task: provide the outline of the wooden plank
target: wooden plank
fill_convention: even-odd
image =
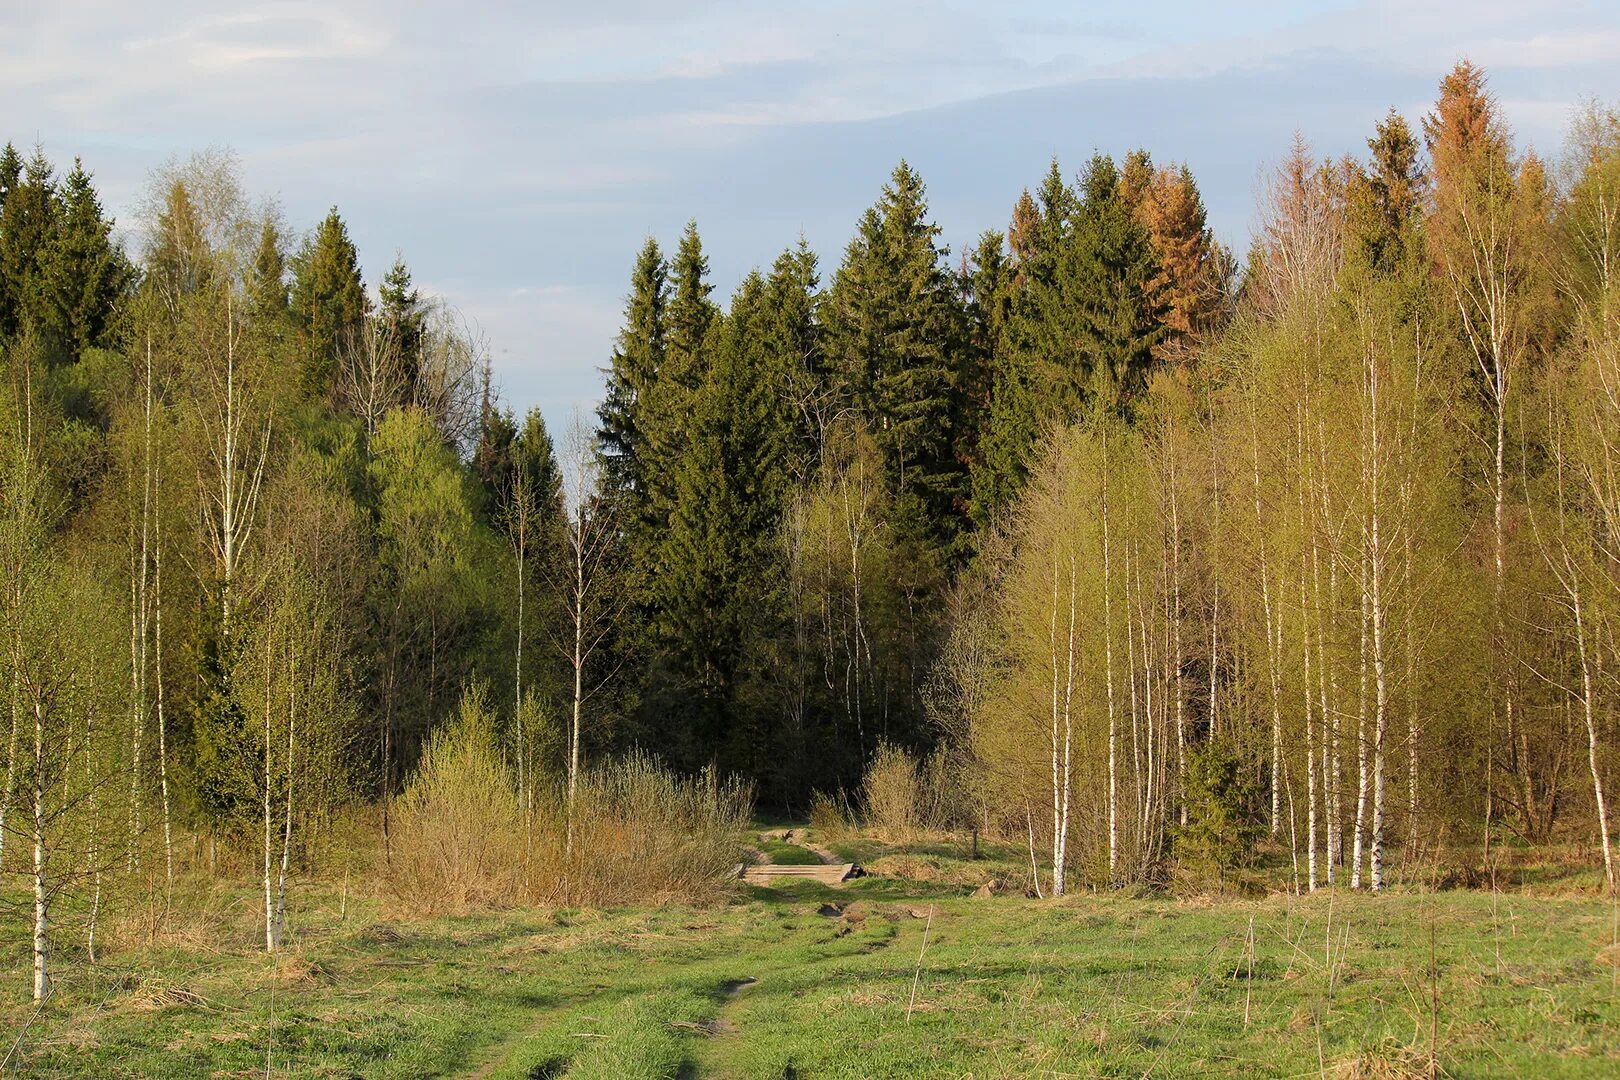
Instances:
[[[854,863],[826,865],[791,865],[769,864],[744,867],[741,874],[742,880],[751,884],[768,885],[781,879],[808,879],[831,885],[839,885],[860,872]]]

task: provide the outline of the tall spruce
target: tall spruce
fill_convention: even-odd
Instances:
[[[44,275],[44,262],[53,247],[58,213],[54,173],[41,148],[36,148],[17,178],[13,178],[0,213],[0,295],[5,296],[5,306],[0,311],[0,338],[9,339],[25,328],[39,332],[48,329],[49,294]],[[46,341],[41,343],[49,352],[56,342]]]
[[[43,280],[42,309],[39,314],[43,332],[64,358],[74,357],[88,349],[111,344],[116,305],[133,281],[133,271],[119,246],[112,239],[113,220],[105,215],[89,174],[77,158],[57,190],[56,222],[50,247],[41,257]]]
[[[294,275],[291,302],[299,325],[301,353],[300,386],[306,394],[322,398],[333,389],[337,370],[339,349],[349,337],[358,333],[369,306],[360,274],[357,252],[342,218],[333,206],[294,261]]]
[[[627,521],[639,518],[646,489],[646,464],[644,458],[647,418],[651,395],[662,367],[665,349],[668,268],[655,239],[648,236],[635,261],[624,320],[606,376],[604,399],[598,410],[597,438],[604,457],[604,489]]]
[[[393,264],[378,286],[379,315],[397,358],[405,400],[415,401],[421,376],[422,354],[426,329],[427,309],[403,256],[397,254]]]
[[[894,170],[877,203],[862,215],[831,289],[826,309],[831,362],[842,397],[871,430],[905,515],[944,550],[956,551],[963,529],[961,504],[966,488],[952,428],[967,333],[966,319],[944,259],[948,251],[938,243],[939,227],[929,220],[924,185],[916,171],[903,160]]]

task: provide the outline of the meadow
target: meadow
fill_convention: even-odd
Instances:
[[[387,902],[323,880],[296,890],[288,949],[265,957],[254,890],[204,886],[160,932],[110,942],[99,963],[64,966],[54,996],[39,1010],[25,997],[27,944],[16,919],[4,927],[6,1071],[36,1077],[297,1077],[670,1078],[1250,1076],[1415,1077],[1607,1077],[1620,1071],[1620,909],[1600,895],[1596,876],[1536,863],[1504,871],[1496,890],[1450,890],[1398,883],[1378,897],[1336,888],[1303,896],[1276,890],[1215,896],[1134,889],[1039,899],[1023,895],[1019,849],[934,838],[892,845],[856,835],[815,845],[873,870],[839,889],[808,883],[769,888],[729,887],[708,903],[670,903],[596,910],[523,908],[454,918],[399,918]],[[810,861],[816,854],[771,830],[751,839],[777,862]],[[994,895],[973,895],[989,879],[1005,883]]]

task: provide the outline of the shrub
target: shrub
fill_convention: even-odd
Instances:
[[[521,865],[521,814],[512,778],[496,746],[492,722],[482,690],[476,688],[464,694],[457,717],[430,735],[417,771],[393,809],[393,836],[383,874],[393,898],[402,909],[415,913],[457,913],[498,906],[516,899]]]
[[[810,826],[820,839],[829,841],[847,838],[856,832],[855,816],[842,792],[836,797],[817,790],[812,797],[809,816]]]
[[[868,826],[889,840],[897,842],[911,838],[918,831],[921,785],[918,766],[914,757],[903,749],[885,741],[880,743],[863,778],[862,792]]]
[[[464,697],[457,717],[429,738],[419,767],[394,809],[393,839],[383,876],[396,908],[411,914],[459,913],[527,902],[598,906],[631,902],[708,899],[724,888],[742,853],[742,836],[752,811],[752,789],[744,783],[720,780],[712,770],[692,779],[677,776],[640,752],[581,773],[571,815],[565,777],[535,767],[532,809],[519,798],[514,772],[500,753],[483,693],[475,690]]]
[[[947,744],[941,744],[922,761],[919,771],[920,778],[918,816],[920,823],[928,829],[944,832],[974,827],[976,821],[970,761],[963,754],[956,752]]]
[[[1224,883],[1226,871],[1251,864],[1264,827],[1259,789],[1226,739],[1214,738],[1188,755],[1187,780],[1188,825],[1174,830],[1177,859],[1185,869],[1217,876]]]
[[[728,883],[731,871],[742,859],[742,838],[752,811],[752,788],[745,783],[720,779],[712,769],[690,780],[673,774],[649,756],[638,752],[581,774],[570,830],[565,783],[559,781],[545,790],[536,811],[528,876],[531,896],[537,901],[573,905],[606,905],[636,901],[701,900],[714,897]]]

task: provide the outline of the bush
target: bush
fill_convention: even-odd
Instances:
[[[459,913],[527,902],[584,905],[707,899],[722,890],[742,856],[742,837],[752,811],[752,789],[745,784],[721,780],[711,771],[695,778],[681,778],[640,753],[582,772],[571,816],[565,777],[535,768],[533,809],[522,805],[514,773],[500,753],[483,693],[475,690],[464,698],[457,718],[429,738],[419,768],[394,808],[391,851],[382,875],[396,907],[409,914]]]
[[[862,792],[867,822],[870,828],[891,842],[900,842],[912,838],[919,829],[919,807],[922,788],[916,759],[906,751],[888,742],[880,742],[863,779]]]
[[[921,824],[928,829],[943,832],[972,828],[976,823],[970,760],[943,743],[922,761],[919,771],[920,779],[918,817]]]
[[[459,913],[507,904],[517,897],[521,866],[521,813],[512,778],[496,747],[492,722],[483,692],[475,688],[464,695],[456,718],[429,736],[418,770],[394,807],[392,836],[383,876],[398,907],[412,913]]]
[[[1176,853],[1181,866],[1194,872],[1214,875],[1224,883],[1226,871],[1252,864],[1264,826],[1259,789],[1225,739],[1215,738],[1190,753],[1187,768],[1188,825],[1174,830]]]
[[[857,831],[855,816],[842,792],[836,797],[817,790],[812,797],[809,816],[810,826],[820,840],[833,841],[847,838]]]
[[[742,859],[742,838],[752,812],[752,788],[745,783],[721,780],[712,769],[691,780],[674,775],[649,756],[638,752],[581,775],[570,831],[565,782],[549,786],[536,810],[529,873],[530,894],[536,901],[574,905],[598,905],[678,899],[692,901],[711,898],[727,885],[732,870]]]

